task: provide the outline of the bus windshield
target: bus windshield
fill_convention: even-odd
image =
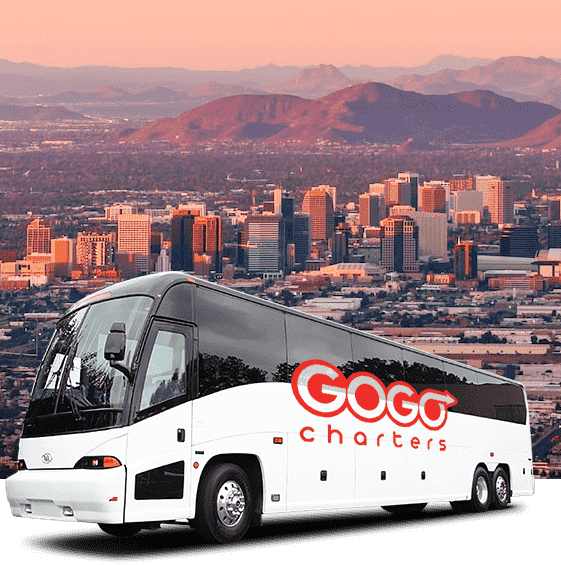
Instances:
[[[145,296],[132,296],[92,304],[75,312],[61,320],[46,353],[36,379],[24,425],[23,436],[31,437],[117,426],[122,425],[122,413],[128,388],[126,375],[109,365],[104,357],[105,342],[114,321],[124,322],[127,336],[125,357],[122,364],[130,368],[153,300]]]

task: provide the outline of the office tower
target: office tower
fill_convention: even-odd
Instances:
[[[549,200],[548,205],[548,219],[551,221],[557,221],[561,220],[561,199],[557,198]]]
[[[548,249],[557,249],[561,248],[561,221],[557,220],[558,221],[552,221],[548,224],[547,228],[548,242]]]
[[[126,214],[127,215],[134,214],[138,214],[138,208],[134,206],[126,204],[116,204],[105,208],[105,219],[112,222],[117,222],[120,215]]]
[[[222,262],[222,235],[221,218],[218,216],[196,216],[194,222],[192,247],[194,254],[206,254],[210,256],[210,270],[218,273],[221,272]]]
[[[123,254],[132,254],[134,257],[134,270],[137,275],[147,274],[150,270],[151,224],[151,220],[150,216],[142,214],[123,214],[118,217],[117,244],[117,252]]]
[[[418,228],[413,219],[407,216],[400,215],[398,216],[393,216],[383,219],[380,224],[382,229],[381,265],[385,268],[391,271],[402,272],[416,272],[419,270],[418,255]]]
[[[458,190],[450,192],[450,209],[455,212],[468,211],[475,211],[483,212],[483,195],[481,192],[473,190]]]
[[[477,279],[477,255],[478,245],[471,241],[467,241],[463,242],[458,242],[454,248],[454,269],[456,280],[470,280]]]
[[[111,233],[107,234],[101,234],[80,232],[77,234],[76,247],[76,262],[86,274],[98,267],[102,267],[114,263],[113,259],[115,243],[115,234]]]
[[[491,223],[495,223],[500,225],[513,223],[514,219],[514,187],[508,182],[496,178],[493,180],[489,180],[485,187],[483,194],[483,205],[490,217]]]
[[[204,216],[206,215],[206,203],[202,202],[189,202],[185,204],[179,204],[177,207],[178,210],[185,211],[193,215]]]
[[[521,257],[535,257],[539,248],[538,235],[536,226],[528,225],[505,225],[502,231],[500,241],[500,253],[502,256]]]
[[[308,190],[304,196],[302,207],[302,213],[311,215],[311,238],[314,240],[328,240],[334,230],[334,213],[333,200],[331,194],[324,189],[318,187]]]
[[[387,206],[396,205],[411,205],[412,201],[411,194],[411,184],[405,180],[396,178],[384,179],[385,189],[385,198]]]
[[[315,187],[312,187],[312,190],[318,189],[320,190],[324,190],[331,196],[334,210],[337,208],[337,188],[329,185],[319,185]]]
[[[410,185],[411,202],[410,203],[413,208],[418,209],[418,196],[419,178],[419,174],[415,173],[407,172],[398,173],[398,179],[403,180],[409,183]]]
[[[193,211],[185,209],[173,210],[171,229],[171,270],[194,271],[193,233],[195,219],[198,215],[198,211]]]
[[[374,194],[380,195],[385,197],[386,191],[386,185],[383,183],[372,183],[374,184],[369,184],[369,193]]]
[[[378,226],[379,222],[385,217],[385,201],[383,195],[380,195],[372,193],[367,193],[359,195],[359,222],[362,227],[374,226]]]
[[[51,239],[51,261],[53,264],[53,273],[55,277],[66,277],[70,276],[76,257],[76,240],[65,237]]]
[[[454,217],[454,222],[459,225],[470,224],[481,224],[481,212],[477,210],[465,210],[463,211],[455,212]]]
[[[246,221],[246,253],[247,269],[248,273],[260,274],[267,273],[279,273],[283,271],[285,267],[284,221],[281,215],[250,215]]]
[[[418,188],[419,198],[419,205],[418,207],[419,211],[433,213],[446,213],[446,187],[441,184],[426,183]]]
[[[27,255],[40,253],[41,254],[47,254],[51,253],[51,229],[44,225],[44,220],[39,218],[32,221],[27,227]]]
[[[341,263],[346,261],[348,257],[348,245],[349,233],[342,231],[337,231],[332,234],[329,240],[329,248],[331,252],[331,259],[330,263],[333,264]]]
[[[308,214],[295,214],[294,217],[293,231],[294,237],[294,254],[295,264],[300,266],[300,268],[304,268],[306,261],[309,257],[311,250],[311,216]]]

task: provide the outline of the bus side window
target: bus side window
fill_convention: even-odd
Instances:
[[[419,392],[428,388],[439,390],[444,390],[446,382],[443,361],[415,351],[405,350],[403,352],[404,365],[406,377],[406,381]]]
[[[393,344],[389,344],[355,334],[351,334],[353,357],[353,372],[367,372],[375,376],[387,386],[396,381],[405,381],[402,357],[402,349]]]
[[[145,377],[140,406],[140,411],[184,395],[186,391],[186,365],[185,336],[181,333],[159,330],[152,349]]]

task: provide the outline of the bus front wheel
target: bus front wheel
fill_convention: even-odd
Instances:
[[[471,500],[469,500],[467,505],[468,509],[474,512],[482,512],[488,510],[490,506],[492,498],[491,481],[488,472],[482,467],[478,467],[475,472],[472,487],[472,493]]]
[[[493,500],[490,506],[495,509],[505,509],[510,501],[510,489],[508,477],[503,468],[498,467],[493,474],[492,480],[493,488]]]
[[[253,497],[248,477],[244,470],[237,465],[229,463],[227,464],[220,464],[210,469],[202,479],[198,494],[195,527],[203,539],[210,542],[228,543],[241,539],[246,532],[250,525],[253,505]]]

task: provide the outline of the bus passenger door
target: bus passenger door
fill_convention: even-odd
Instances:
[[[191,425],[192,420],[191,381],[193,374],[193,327],[156,320],[152,325],[141,359],[135,383],[132,414],[132,424],[129,428],[126,461],[127,476],[125,514],[125,522],[170,520],[188,516]]]

